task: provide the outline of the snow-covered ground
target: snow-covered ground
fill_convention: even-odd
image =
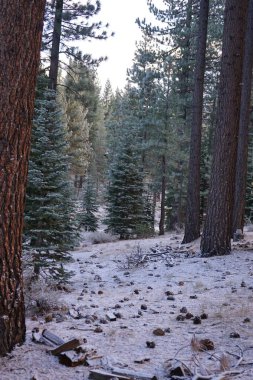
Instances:
[[[225,352],[230,361],[230,367],[235,364],[241,355],[242,360],[235,370],[237,373],[228,378],[249,380],[253,378],[253,233],[247,233],[243,242],[234,244],[233,252],[229,256],[204,259],[199,257],[199,241],[186,245],[181,245],[182,236],[178,234],[169,234],[165,236],[142,240],[120,241],[93,245],[84,242],[82,248],[73,252],[74,261],[67,267],[75,272],[69,292],[57,292],[58,305],[66,307],[53,312],[51,322],[45,322],[45,316],[35,316],[27,318],[27,339],[24,345],[15,349],[9,356],[0,359],[0,380],[40,380],[53,379],[70,380],[88,379],[90,368],[119,368],[129,371],[145,372],[150,375],[156,375],[159,380],[168,379],[168,365],[175,357],[192,369],[204,374],[221,372],[219,359]],[[67,340],[72,338],[87,339],[86,347],[96,350],[98,358],[93,361],[91,367],[80,366],[73,368],[66,367],[58,362],[58,358],[47,353],[48,347],[32,342],[32,331],[34,327],[48,330]],[[194,354],[190,342],[194,336],[198,339],[210,339],[214,344],[215,350]],[[194,316],[202,316],[201,323],[194,325],[193,318],[185,319],[186,311]],[[109,321],[107,317],[108,312],[117,314],[116,321]],[[159,328],[165,333],[161,336],[154,335],[154,331]],[[147,347],[153,342],[154,348]]]

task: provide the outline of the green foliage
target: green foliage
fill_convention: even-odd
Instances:
[[[34,256],[34,262],[35,266],[48,267],[49,263],[52,271],[57,265],[57,261],[61,261],[69,258],[68,250],[73,248],[77,240],[77,231],[74,219],[73,206],[68,178],[68,171],[69,159],[66,153],[67,151],[66,133],[62,123],[62,114],[55,98],[55,92],[50,90],[42,90],[37,98],[35,105],[34,125],[32,136],[32,143],[28,177],[25,217],[25,235],[30,239],[30,249],[34,252],[40,253]]]
[[[110,173],[108,196],[108,218],[105,220],[108,227],[108,231],[119,235],[122,240],[138,234],[144,223],[143,187],[141,172],[138,163],[139,160],[132,148],[126,144],[118,154],[112,167]]]
[[[108,159],[110,164],[109,169],[109,182],[107,202],[107,210],[108,214],[106,222],[109,231],[120,236],[121,239],[136,236],[143,236],[149,234],[151,230],[151,224],[147,212],[144,196],[143,170],[141,156],[141,139],[139,127],[139,120],[134,113],[135,98],[133,92],[130,90],[123,95],[116,94],[115,102],[109,119],[107,124],[108,132]]]
[[[92,176],[94,181],[103,182],[105,177],[106,163],[105,155],[106,147],[106,134],[104,126],[104,112],[102,103],[100,99],[100,89],[97,83],[96,72],[92,69],[76,61],[70,61],[71,75],[68,75],[64,83],[65,89],[66,102],[71,104],[73,102],[83,109],[83,119],[85,119],[84,133],[82,133],[83,138],[79,139],[80,135],[74,134],[79,141],[79,147],[84,153],[79,155],[74,145],[71,154],[76,156],[76,164],[81,159],[85,165],[82,175],[85,175],[86,171]],[[69,112],[67,109],[67,118],[71,117]],[[79,115],[82,119],[82,114]],[[70,138],[70,145],[72,140]]]
[[[60,48],[61,54],[64,54],[69,59],[74,57],[77,60],[90,65],[98,64],[106,58],[102,57],[98,59],[94,59],[88,54],[82,54],[79,48],[72,45],[74,41],[97,39],[103,40],[108,38],[107,30],[109,25],[108,24],[104,25],[100,21],[96,22],[92,22],[92,18],[96,17],[101,9],[101,5],[100,1],[93,2],[87,1],[85,5],[78,1],[70,0],[57,0],[53,1],[47,1],[45,16],[44,28],[42,42],[42,50],[46,52],[50,51],[52,42],[52,36],[55,17],[58,17],[58,24],[61,24],[61,33],[60,38],[61,44]],[[61,60],[62,69],[66,69],[66,64]],[[63,9],[60,21],[59,18],[59,9]],[[111,33],[112,36],[115,33]],[[72,42],[71,46],[69,42]]]
[[[67,75],[65,82],[64,92],[62,92],[62,96],[63,100],[62,103],[65,110],[65,115],[68,143],[69,141],[68,149],[68,153],[70,160],[70,164],[69,171],[72,176],[84,176],[88,169],[91,160],[92,152],[92,148],[90,140],[90,131],[91,127],[88,121],[88,111],[82,99],[85,90],[85,86],[81,91],[80,81],[82,84],[84,74],[81,66],[73,63],[72,66],[73,72],[71,76]],[[87,91],[87,98],[89,95],[89,91]]]
[[[109,80],[106,80],[104,91],[102,97],[102,102],[104,111],[104,115],[106,121],[110,115],[114,99],[114,95],[112,89],[111,84]]]
[[[96,200],[96,188],[94,184],[90,179],[91,178],[88,178],[84,189],[83,200],[82,210],[79,216],[80,224],[86,231],[96,231],[98,226],[98,219],[96,215],[96,213],[98,210],[98,206]]]

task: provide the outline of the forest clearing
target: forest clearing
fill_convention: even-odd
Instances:
[[[246,232],[244,240],[234,244],[231,255],[205,259],[199,257],[199,240],[189,244],[181,244],[182,234],[178,233],[147,239],[110,242],[101,244],[91,244],[89,240],[83,242],[83,247],[72,253],[73,261],[67,268],[76,272],[65,290],[55,291],[40,283],[31,284],[31,290],[27,300],[28,311],[26,342],[0,361],[1,373],[1,380],[87,379],[91,369],[103,369],[108,373],[118,369],[124,374],[147,374],[150,380],[153,376],[160,380],[170,379],[170,363],[184,364],[204,375],[217,373],[216,376],[203,377],[203,379],[225,379],[217,375],[226,371],[234,374],[225,378],[234,379],[252,380],[253,376],[253,259],[252,255],[253,243],[253,232]],[[67,341],[73,338],[88,341],[82,345],[95,359],[88,360],[89,366],[81,365],[71,368],[59,363],[59,358],[48,353],[51,347],[32,341],[32,331],[35,327],[42,331],[46,329]],[[209,339],[214,343],[214,350],[201,352],[190,347],[194,335],[198,340]],[[222,371],[221,362],[225,355],[227,359]],[[155,348],[148,347],[146,342],[154,342]],[[233,367],[244,353],[238,367]],[[173,378],[186,379],[193,377],[181,376]],[[116,314],[115,320],[110,316]],[[199,325],[196,316],[200,317]]]

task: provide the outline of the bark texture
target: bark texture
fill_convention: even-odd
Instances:
[[[48,88],[53,90],[56,91],[57,84],[57,80],[59,65],[60,42],[61,36],[62,23],[63,5],[63,0],[56,0],[56,5],[54,22],[54,26],[52,40],[52,46],[50,58],[49,82]]]
[[[36,76],[39,63],[39,58],[45,0],[20,0],[16,1],[0,0],[0,132],[0,355],[4,355],[8,352],[18,343],[22,343],[25,338],[25,321],[21,261],[22,235],[25,189],[27,174],[30,139],[34,100]]]
[[[165,221],[165,212],[166,194],[166,159],[164,154],[162,157],[162,172],[161,191],[161,211],[159,225],[159,235],[164,235],[165,231],[164,229]]]
[[[235,173],[237,150],[237,140],[239,124],[242,74],[243,56],[244,41],[247,17],[248,0],[227,0],[225,6],[225,13],[223,39],[221,69],[217,115],[217,123],[215,133],[214,148],[207,213],[202,237],[201,246],[202,256],[208,256],[229,254],[231,250],[231,239],[232,217],[234,197]]]
[[[207,31],[209,7],[209,0],[201,0],[200,3],[199,19],[198,40],[196,57],[195,72],[193,96],[192,109],[191,136],[190,148],[189,171],[187,194],[187,203],[185,229],[183,243],[188,243],[196,239],[200,236],[200,166],[201,144],[202,111],[203,107],[204,76],[205,70],[205,59],[206,47]]]
[[[235,194],[233,220],[233,228],[232,235],[238,229],[243,230],[244,224],[244,215],[246,191],[247,169],[248,148],[249,130],[250,107],[252,78],[253,58],[253,0],[249,0],[248,17],[247,27],[245,41],[245,46],[243,67],[242,90],[241,99],[240,116],[238,140],[237,158],[236,167]]]

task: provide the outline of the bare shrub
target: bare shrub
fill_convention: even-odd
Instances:
[[[84,234],[84,239],[88,241],[92,244],[96,244],[105,243],[114,242],[118,240],[118,237],[115,235],[101,231],[96,231],[94,232],[89,232]]]
[[[51,311],[59,310],[64,306],[59,303],[59,291],[55,291],[55,283],[50,283],[50,281],[45,279],[42,277],[35,278],[33,270],[30,268],[26,268],[24,272],[25,303],[27,315],[31,316],[35,314],[42,315]]]
[[[130,255],[127,255],[125,260],[120,264],[119,269],[125,270],[127,269],[131,269],[144,266],[147,264],[148,258],[147,254],[143,253],[142,249],[139,244],[138,244],[131,253]]]

